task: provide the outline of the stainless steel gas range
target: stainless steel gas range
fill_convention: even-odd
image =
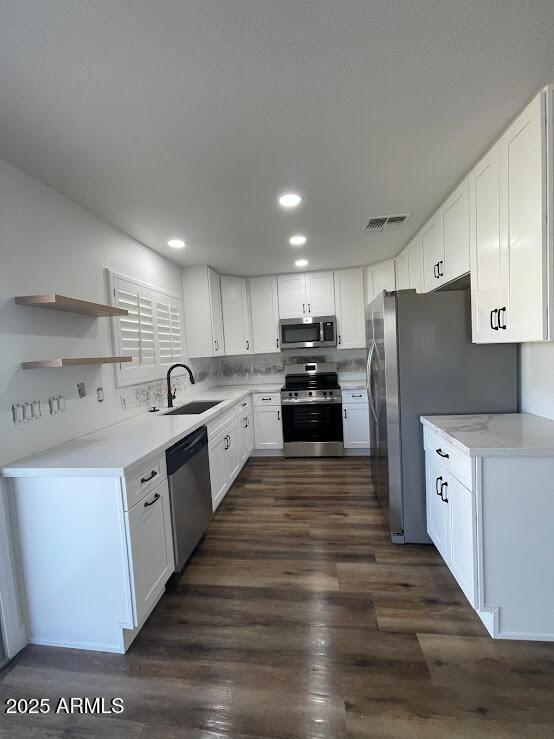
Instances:
[[[281,391],[283,437],[284,438],[284,457],[344,456],[341,389],[338,383],[336,363],[305,363],[285,366],[285,384]]]

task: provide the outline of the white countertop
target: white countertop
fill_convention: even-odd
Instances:
[[[554,421],[543,417],[525,413],[514,414],[427,416],[420,417],[423,425],[446,436],[450,442],[464,454],[474,457],[499,456],[554,456]]]
[[[3,467],[0,474],[6,477],[49,477],[122,476],[135,464],[148,455],[162,452],[201,426],[208,424],[227,411],[243,398],[255,392],[280,392],[280,386],[262,384],[257,386],[217,387],[199,392],[190,391],[181,406],[195,400],[222,400],[221,404],[201,414],[191,415],[164,415],[168,409],[163,409],[158,413],[146,413],[80,437],[42,452],[29,456]]]
[[[366,390],[367,388],[365,378],[360,380],[340,380],[339,383],[341,390],[359,390],[361,389]]]

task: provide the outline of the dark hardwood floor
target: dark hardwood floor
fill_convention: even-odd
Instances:
[[[3,706],[6,697],[117,696],[125,700],[125,711],[120,717],[75,715],[0,717],[1,736],[280,737],[554,737],[554,644],[492,641],[433,547],[395,546],[390,541],[379,506],[372,491],[367,459],[349,458],[337,460],[251,459],[221,506],[205,538],[177,587],[163,597],[126,656],[29,646],[0,677],[0,698]]]

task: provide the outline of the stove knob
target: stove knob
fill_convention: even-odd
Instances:
[[[314,395],[313,394],[310,390],[309,395],[310,396]]]
[[[288,396],[289,394],[289,397],[292,397],[293,393],[292,395],[292,392],[289,392]]]
[[[332,396],[333,395],[333,391],[329,391],[329,396]]]
[[[323,396],[326,396],[327,394],[327,392],[325,391],[323,391]]]
[[[294,393],[295,397],[298,397],[298,392],[296,392]]]

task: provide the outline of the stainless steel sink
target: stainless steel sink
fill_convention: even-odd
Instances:
[[[162,415],[190,415],[203,413],[224,401],[194,401],[173,409]]]

